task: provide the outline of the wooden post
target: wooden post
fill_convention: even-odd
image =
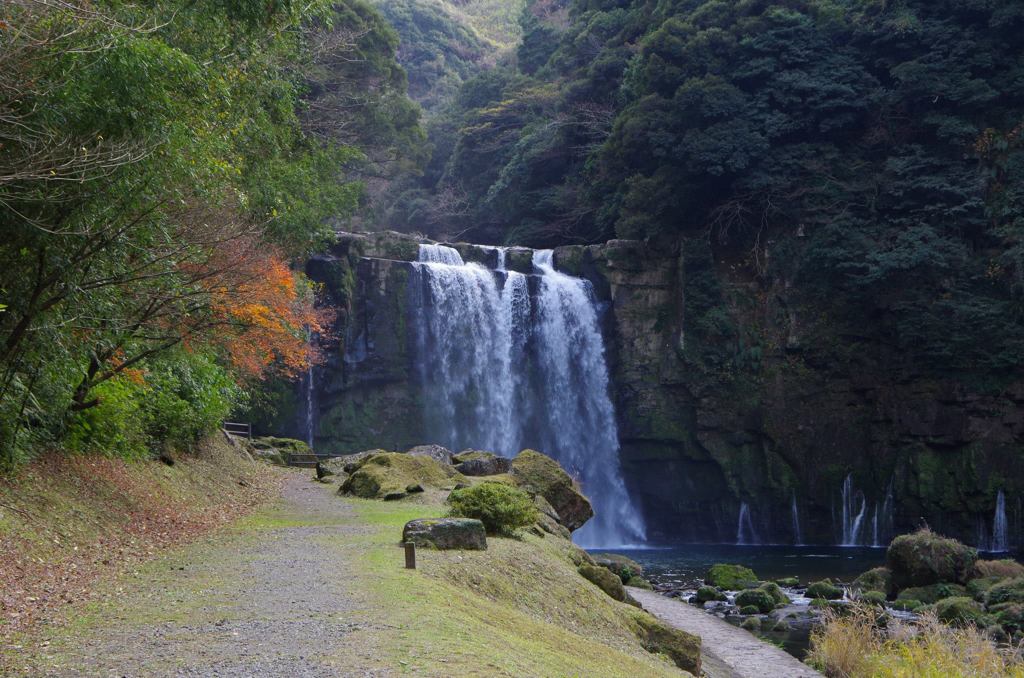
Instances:
[[[405,556],[405,565],[406,569],[416,569],[416,557],[415,542],[404,542]]]

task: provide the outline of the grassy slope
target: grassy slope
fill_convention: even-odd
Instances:
[[[275,473],[268,467],[239,455],[219,436],[206,441],[195,454],[179,456],[173,467],[157,461],[128,461],[97,457],[52,454],[26,467],[16,477],[0,480],[0,639],[42,621],[56,620],[69,603],[90,596],[95,581],[151,556],[162,548],[179,544],[238,518],[275,491]]]
[[[615,602],[577,574],[567,555],[569,543],[560,539],[529,536],[522,541],[490,538],[488,552],[418,551],[418,571],[401,570],[402,551],[397,544],[403,524],[412,518],[439,516],[443,510],[439,503],[423,504],[356,501],[360,518],[373,528],[363,537],[362,568],[356,575],[401,631],[385,639],[384,650],[410,674],[430,676],[638,676],[682,675],[671,663],[642,649],[631,629],[637,609]]]

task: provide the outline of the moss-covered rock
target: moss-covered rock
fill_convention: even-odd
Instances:
[[[642,566],[635,561],[623,555],[608,553],[593,553],[594,562],[599,565],[608,569],[615,574],[620,577],[623,583],[633,585],[631,582],[634,578],[642,578],[644,571]]]
[[[832,583],[828,578],[817,582],[814,582],[808,586],[806,594],[809,598],[817,599],[836,600],[842,598],[843,593],[842,589]]]
[[[390,500],[403,498],[409,494],[409,488],[418,484],[421,488],[442,489],[452,489],[456,482],[465,479],[448,465],[443,464],[428,456],[414,456],[398,453],[384,453],[368,457],[345,481],[341,486],[341,493],[364,498]]]
[[[779,585],[773,582],[768,582],[757,588],[764,591],[770,595],[773,601],[776,606],[785,605],[791,602],[788,596],[784,593]]]
[[[647,580],[642,577],[635,576],[631,578],[627,583],[629,586],[645,590],[654,590],[653,585]]]
[[[642,644],[648,651],[668,656],[677,667],[696,676],[701,676],[701,639],[697,636],[685,632],[666,625],[646,613],[637,616],[638,634]]]
[[[266,436],[254,438],[248,442],[248,447],[252,455],[256,458],[277,465],[287,465],[289,455],[296,454],[312,454],[309,446],[303,441],[295,439]]]
[[[791,588],[798,587],[800,583],[799,577],[787,577],[785,578],[776,579],[775,583],[783,587]]]
[[[702,586],[696,591],[695,598],[698,603],[702,604],[713,601],[727,601],[727,596],[717,589],[711,586]]]
[[[925,604],[932,604],[944,598],[959,597],[967,595],[966,587],[955,584],[934,584],[934,585],[922,587],[913,587],[901,590],[898,595],[898,599],[920,601]]]
[[[511,471],[512,460],[492,453],[474,451],[467,453],[461,453],[453,459],[457,471],[467,476],[492,476],[506,474]]]
[[[776,602],[771,595],[763,589],[760,588],[756,589],[746,589],[737,594],[735,598],[735,604],[741,608],[741,611],[749,607],[754,607],[759,613],[767,613],[771,611],[775,608]]]
[[[751,616],[741,621],[740,627],[746,630],[754,632],[760,631],[762,628],[762,624],[760,618],[756,616]]]
[[[1005,603],[1024,603],[1024,578],[1013,578],[1004,580],[992,586],[988,591],[986,598],[986,603],[989,607]]]
[[[755,605],[747,605],[739,608],[739,614],[747,616],[752,615],[756,615],[762,613],[759,607]]]
[[[977,558],[977,551],[955,540],[942,537],[925,528],[912,534],[900,535],[893,540],[887,551],[887,565],[892,574],[893,585],[898,589],[925,586],[941,583],[953,583],[964,584],[971,578]]]
[[[485,530],[482,521],[465,518],[443,518],[441,519],[418,519],[407,522],[403,530],[403,542],[414,543],[419,547],[441,549],[485,550],[487,547]]]
[[[327,471],[336,475],[340,475],[351,474],[356,470],[370,457],[379,454],[386,454],[387,451],[380,449],[373,449],[323,460],[319,464]]]
[[[949,597],[937,601],[934,605],[934,610],[939,620],[949,624],[962,626],[970,624],[977,624],[984,614],[981,604],[968,597]]]
[[[619,577],[614,574],[606,568],[595,565],[583,565],[578,568],[578,572],[585,578],[599,587],[608,595],[614,599],[620,601],[625,601],[626,597],[626,592]]]
[[[705,583],[725,590],[739,590],[756,586],[758,582],[756,574],[750,569],[741,565],[729,564],[715,564],[710,569],[705,578]]]
[[[885,567],[879,567],[867,571],[863,573],[854,580],[852,587],[855,590],[862,592],[880,592],[885,596],[890,596],[895,593],[892,583],[892,573]]]
[[[576,487],[572,479],[554,459],[534,450],[523,450],[512,462],[512,476],[517,485],[531,493],[541,495],[557,513],[559,523],[571,531],[578,529],[593,516],[593,510],[589,501]]]

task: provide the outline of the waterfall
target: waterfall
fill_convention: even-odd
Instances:
[[[894,531],[894,482],[891,477],[885,497],[880,506],[876,500],[872,522],[872,547],[885,547],[891,539]]]
[[[413,289],[417,328],[417,346],[428,428],[451,449],[473,447],[511,456],[530,444],[549,454],[578,479],[595,508],[595,517],[576,533],[577,542],[586,546],[632,545],[644,541],[644,524],[626,491],[621,474],[615,413],[609,396],[609,379],[597,314],[588,282],[554,271],[551,251],[535,252],[535,285],[524,274],[502,270],[492,271],[476,263],[466,264],[453,248],[422,244]],[[504,268],[504,251],[499,249],[498,268]]]
[[[502,247],[496,248],[497,258],[496,271],[506,271],[507,267],[506,258],[507,252],[506,248]]]
[[[848,474],[844,481],[841,492],[842,530],[841,546],[857,546],[863,522],[866,513],[867,501],[863,493],[854,491],[852,478],[852,474]],[[856,505],[859,494],[860,506],[858,510]]]
[[[738,545],[756,545],[761,543],[753,524],[748,504],[742,501],[740,508],[738,520],[736,543]]]
[[[795,492],[793,491],[791,505],[791,515],[794,540],[794,545],[798,546],[803,545],[803,541]]]
[[[993,552],[1005,552],[1009,551],[1008,526],[1007,520],[1005,495],[1003,490],[998,490],[996,505],[993,522],[992,538],[988,549]]]

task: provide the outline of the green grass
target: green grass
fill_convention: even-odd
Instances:
[[[441,516],[444,506],[364,501],[353,501],[361,521],[373,528],[361,538],[360,570],[356,575],[376,605],[387,611],[389,622],[398,626],[397,632],[384,638],[383,650],[392,663],[411,675],[438,676],[660,676],[681,675],[674,665],[641,649],[632,629],[637,610],[612,600],[578,574],[569,559],[570,543],[554,537],[514,539],[488,538],[489,550],[480,552],[418,550],[418,570],[403,570],[403,554],[397,543],[404,523],[414,518]]]

